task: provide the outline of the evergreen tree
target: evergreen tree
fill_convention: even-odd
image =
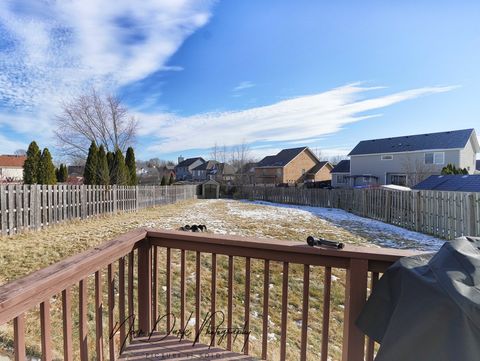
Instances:
[[[56,184],[55,166],[53,164],[51,155],[48,148],[44,148],[44,149],[41,155],[39,166],[39,170],[37,178],[38,184],[51,185]]]
[[[127,149],[125,161],[127,169],[128,177],[128,185],[133,186],[137,185],[138,181],[137,180],[136,169],[136,165],[134,151],[132,147],[130,147]]]
[[[113,152],[107,152],[107,160],[109,172],[110,178],[110,183],[112,184],[116,184],[112,181],[112,177],[114,166],[114,159],[115,157]]]
[[[169,179],[169,183],[167,184],[171,185],[175,182],[175,178],[174,178],[173,174],[171,174]]]
[[[164,186],[165,186],[167,182],[166,179],[165,175],[163,175],[161,180],[161,184],[159,185]]]
[[[55,171],[56,177],[58,183],[63,183],[67,182],[68,178],[68,172],[67,167],[66,165],[62,163]]]
[[[125,163],[125,159],[120,149],[118,147],[114,155],[113,167],[112,172],[110,175],[110,180],[112,184],[123,185],[128,185],[128,172]]]
[[[99,148],[98,155],[98,162],[97,177],[98,183],[96,184],[104,185],[108,185],[110,182],[110,172],[106,153],[103,145],[102,144]]]
[[[68,180],[68,169],[66,164],[63,164],[63,168],[60,169],[61,174],[62,182],[67,182]]]
[[[97,180],[98,158],[98,149],[95,142],[92,140],[89,150],[85,166],[84,175],[84,184],[89,185],[93,185],[97,184]]]
[[[40,164],[40,160],[41,156],[40,150],[36,142],[32,141],[29,146],[27,152],[27,158],[24,163],[23,175],[23,179],[25,184],[34,184],[38,183],[38,173]]]
[[[458,168],[454,165],[450,163],[442,169],[441,174],[444,175],[455,175],[459,174],[460,175],[464,175],[468,174],[468,172],[466,168],[460,169],[462,168]]]

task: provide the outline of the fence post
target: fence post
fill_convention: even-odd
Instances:
[[[148,238],[145,238],[140,244],[138,251],[138,309],[139,331],[140,335],[145,335],[149,334],[152,328],[152,256],[151,251],[152,247]]]
[[[416,193],[415,202],[415,229],[418,233],[421,229],[421,191],[419,191]]]
[[[139,186],[137,186],[139,185],[135,186],[135,211],[138,211],[139,209]]]
[[[475,194],[471,192],[468,196],[468,205],[469,221],[470,219],[469,226],[469,235],[473,237],[475,237],[477,232],[476,231],[476,225],[477,217],[480,216],[476,214],[475,198]]]
[[[111,188],[112,192],[113,208],[113,213],[116,214],[118,209],[117,192],[117,186],[115,185],[114,184]]]

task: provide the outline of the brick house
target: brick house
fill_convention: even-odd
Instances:
[[[23,168],[25,160],[26,160],[26,156],[6,155],[0,155],[0,182],[23,182]]]
[[[276,155],[263,158],[255,167],[255,184],[294,184],[317,181],[326,181],[331,179],[330,172],[332,168],[331,164],[327,162],[321,162],[308,147],[302,147],[298,148],[284,149]]]

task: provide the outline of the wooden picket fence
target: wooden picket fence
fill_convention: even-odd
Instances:
[[[461,236],[480,236],[480,193],[429,191],[397,191],[382,189],[318,189],[245,186],[239,189],[240,198],[288,204],[337,208],[359,215],[438,237],[446,239],[451,239]]]
[[[134,212],[140,209],[159,205],[175,203],[179,201],[196,198],[196,185],[168,186],[97,186],[75,185],[0,185],[0,235],[9,235],[28,230],[35,230],[72,219],[85,219],[97,215],[121,212]]]

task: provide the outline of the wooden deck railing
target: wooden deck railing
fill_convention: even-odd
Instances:
[[[131,340],[131,330],[136,329],[141,334],[147,334],[152,330],[164,331],[156,321],[159,316],[159,306],[166,311],[166,330],[172,330],[172,303],[178,298],[181,330],[186,326],[187,318],[186,303],[195,303],[195,332],[199,332],[202,310],[211,312],[211,326],[216,325],[219,264],[216,257],[227,257],[227,307],[226,318],[227,328],[232,329],[233,312],[239,306],[234,304],[235,281],[239,272],[244,276],[243,292],[245,300],[242,311],[246,330],[250,325],[251,317],[252,262],[263,262],[263,312],[260,353],[252,356],[267,359],[269,324],[267,315],[272,312],[270,290],[272,264],[280,262],[282,266],[279,357],[283,360],[287,359],[289,283],[289,271],[293,263],[303,265],[302,317],[300,347],[300,360],[306,360],[309,341],[309,327],[310,275],[313,267],[324,268],[323,287],[323,312],[321,350],[321,360],[328,360],[331,304],[332,268],[346,269],[342,361],[373,360],[373,342],[368,341],[354,323],[366,299],[368,287],[372,288],[380,273],[400,257],[413,254],[408,251],[347,246],[342,250],[312,248],[299,242],[248,238],[185,232],[141,229],[133,231],[86,252],[69,258],[15,281],[0,287],[0,325],[13,320],[15,360],[25,360],[25,342],[27,335],[25,325],[25,314],[40,304],[41,351],[43,360],[52,360],[52,332],[63,332],[63,360],[115,360],[121,352],[122,340]],[[51,299],[61,294],[63,331],[51,328]],[[107,271],[107,293],[108,335],[104,335],[102,274]],[[94,276],[95,314],[88,314],[87,278]],[[78,321],[72,317],[72,287],[78,287]],[[195,276],[189,275],[188,279],[196,285],[187,301],[187,271],[189,261],[195,270]],[[209,295],[202,297],[202,282],[204,274],[209,274]],[[240,258],[245,259],[245,269],[234,271],[234,261]],[[89,338],[93,334],[96,355],[89,355]],[[211,270],[205,270],[201,255],[207,253]],[[246,334],[243,353],[251,354],[250,342]],[[226,349],[232,350],[232,333],[226,334]],[[95,319],[95,331],[88,328],[88,319]],[[174,271],[179,285],[179,293],[172,281]],[[159,283],[159,272],[164,274],[165,285]],[[159,262],[159,251],[166,255],[164,262]],[[210,300],[208,305],[202,305],[202,299]],[[108,342],[108,355],[102,354]],[[212,342],[217,335],[211,333]],[[78,340],[71,335],[78,333]],[[79,328],[74,333],[74,325]],[[73,353],[78,349],[79,356]]]

